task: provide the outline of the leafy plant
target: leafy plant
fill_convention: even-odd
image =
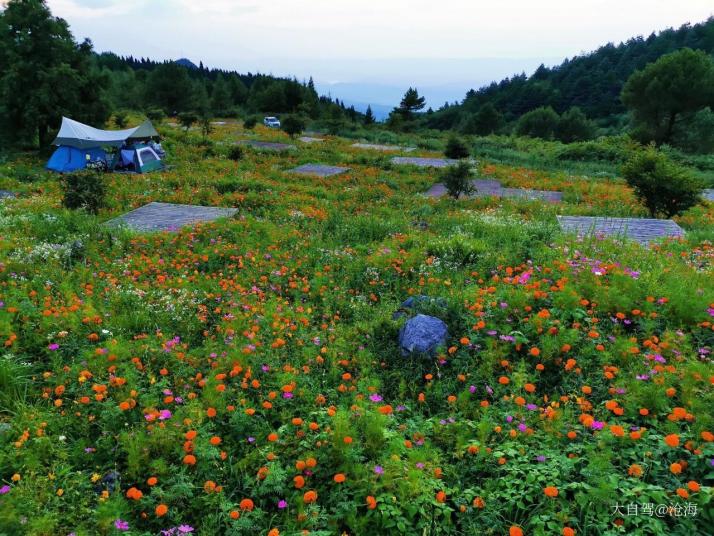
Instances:
[[[661,215],[668,218],[682,213],[699,202],[704,185],[686,169],[674,163],[654,147],[650,146],[643,150],[636,153],[622,168],[622,175],[630,186],[634,189],[637,196],[648,209],[652,218]]]
[[[103,174],[93,171],[79,171],[61,175],[60,180],[63,191],[63,205],[68,208],[73,209],[83,209],[93,214],[97,214],[101,208],[106,207],[106,187]]]
[[[456,200],[462,195],[468,195],[473,193],[474,189],[471,183],[472,179],[472,170],[471,165],[467,162],[462,161],[454,165],[447,167],[441,175],[441,179],[445,186],[449,195]]]

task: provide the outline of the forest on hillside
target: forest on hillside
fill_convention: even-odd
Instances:
[[[453,105],[445,104],[441,109],[424,115],[424,126],[444,130],[455,129],[472,134],[489,134],[513,127],[524,114],[543,107],[550,107],[559,115],[575,108],[607,134],[624,130],[628,123],[627,107],[620,97],[627,80],[635,73],[667,54],[686,48],[702,51],[711,56],[714,52],[714,17],[704,22],[651,34],[647,37],[639,36],[617,45],[609,43],[590,53],[567,59],[557,66],[549,68],[542,65],[530,76],[522,73],[478,89],[469,90],[461,104]]]

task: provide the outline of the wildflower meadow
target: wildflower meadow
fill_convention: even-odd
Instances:
[[[687,236],[643,245],[627,240],[562,233],[555,215],[647,217],[647,211],[615,171],[511,164],[476,155],[478,175],[509,187],[562,191],[562,202],[486,197],[457,200],[422,195],[439,179],[438,170],[393,164],[391,153],[353,147],[354,140],[333,136],[308,144],[260,125],[249,131],[230,119],[206,132],[160,124],[169,169],[145,175],[105,174],[106,202],[97,214],[63,208],[60,180],[42,169],[45,160],[28,152],[0,162],[0,187],[17,195],[0,201],[0,534],[5,535],[441,535],[706,535],[714,529],[714,435],[714,204],[704,202],[675,218]],[[159,233],[106,226],[105,222],[152,201],[237,208],[235,216]],[[400,351],[399,330],[419,313],[440,318],[448,328],[446,342],[430,355]],[[446,138],[407,135],[386,141],[417,147],[409,156],[440,156]],[[350,169],[332,177],[290,174],[290,168],[316,162]],[[295,144],[293,150],[273,151],[232,144],[243,139]]]

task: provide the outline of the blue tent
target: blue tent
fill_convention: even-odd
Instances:
[[[47,164],[47,169],[58,172],[68,172],[85,169],[88,162],[101,161],[107,162],[107,154],[102,148],[96,147],[81,149],[64,145],[60,145],[52,155]]]

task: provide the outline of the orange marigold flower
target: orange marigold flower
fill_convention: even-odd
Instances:
[[[670,465],[670,471],[674,474],[679,474],[682,472],[682,468],[681,464],[675,462]]]
[[[241,510],[246,511],[252,511],[254,508],[254,503],[251,499],[247,498],[240,500],[239,506]]]
[[[183,462],[184,464],[189,465],[195,465],[196,461],[196,457],[193,455],[189,454],[185,456],[184,455]]]
[[[446,493],[442,490],[441,490],[437,492],[436,497],[435,497],[437,502],[442,503],[444,503],[446,500]]]
[[[637,464],[632,464],[628,469],[628,475],[630,476],[639,477],[643,474],[643,470],[641,466]]]
[[[557,497],[559,492],[557,488],[553,486],[548,486],[543,489],[545,495],[549,497],[553,498]]]
[[[165,515],[167,513],[168,509],[167,505],[163,504],[159,504],[155,509],[155,513],[157,517],[161,517]]]
[[[676,491],[677,495],[682,498],[686,499],[689,498],[689,494],[687,490],[683,488],[678,488]]]
[[[523,532],[521,528],[516,526],[511,526],[509,529],[509,536],[523,536]]]
[[[569,527],[564,527],[562,530],[562,536],[575,536],[576,532],[575,530]]]
[[[152,486],[156,485],[158,482],[158,481],[157,477],[149,477],[147,480],[147,485]]]
[[[346,476],[342,473],[336,473],[333,478],[334,482],[338,483],[342,483],[346,480]]]
[[[294,485],[296,489],[300,489],[304,487],[305,483],[305,478],[299,475],[294,477]]]
[[[132,487],[128,489],[126,493],[126,497],[133,500],[139,500],[142,498],[143,494],[140,490],[135,487]]]
[[[696,492],[700,491],[700,486],[697,482],[692,480],[687,483],[687,486],[689,490],[696,493]]]
[[[370,496],[372,495],[366,497],[366,502],[368,509],[375,509],[377,505],[377,502],[375,498],[376,497]]]
[[[673,448],[679,446],[680,442],[680,437],[676,434],[670,434],[666,436],[665,436],[664,440],[667,445]]]
[[[315,491],[311,490],[304,493],[303,498],[303,502],[306,504],[314,503],[317,499],[317,494]]]

